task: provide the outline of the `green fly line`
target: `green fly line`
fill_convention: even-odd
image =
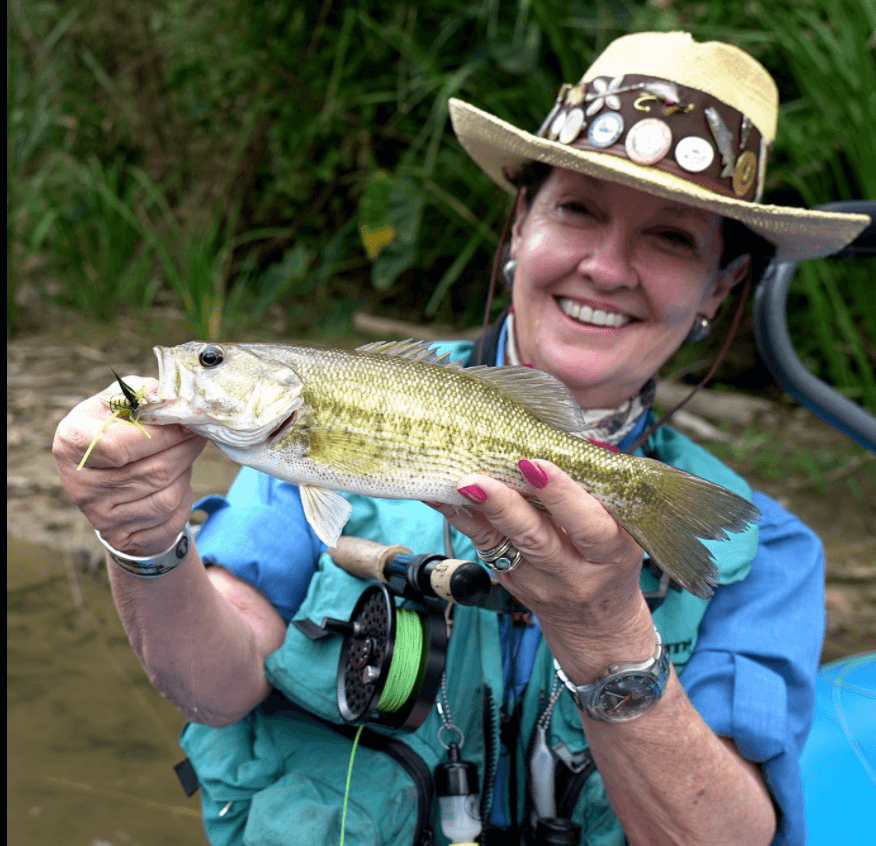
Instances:
[[[418,678],[423,646],[423,629],[418,614],[413,611],[397,610],[396,615],[396,636],[392,659],[385,684],[377,705],[377,710],[384,712],[394,712],[401,708],[410,695]]]
[[[353,764],[356,750],[361,734],[364,728],[364,724],[360,724],[355,735],[351,751],[347,774],[342,811],[341,830],[339,846],[343,846],[345,833],[345,824]]]
[[[419,676],[423,645],[423,629],[419,615],[415,611],[396,610],[396,636],[392,659],[383,690],[377,704],[377,710],[384,712],[393,712],[402,707],[409,697]],[[360,724],[354,738],[348,768],[342,810],[340,846],[344,843],[345,827],[354,757],[364,724]]]

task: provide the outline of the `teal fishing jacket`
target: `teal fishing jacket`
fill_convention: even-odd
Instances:
[[[314,638],[295,623],[307,620],[318,626],[325,616],[347,619],[366,584],[342,571],[324,553],[282,645],[264,664],[268,679],[282,696],[275,696],[233,725],[217,729],[195,724],[186,724],[180,739],[201,784],[204,825],[212,846],[290,844],[337,846],[344,826],[344,843],[353,846],[412,844],[419,825],[426,824],[436,843],[443,843],[429,776],[447,756],[438,733],[442,723],[435,707],[415,733],[368,730],[368,745],[357,748],[351,773],[346,821],[342,821],[342,809],[353,735],[337,713],[336,680],[341,637]],[[455,609],[445,669],[450,718],[463,731],[462,758],[477,763],[482,793],[482,819],[488,818],[499,751],[499,708],[504,696],[498,615],[487,610],[460,606]],[[557,796],[559,811],[582,824],[582,842],[591,846],[621,846],[625,837],[606,797],[601,779],[588,756],[579,717],[570,697],[563,691],[551,712],[549,730],[551,746],[561,741],[582,767],[564,783],[565,796]],[[443,523],[436,513],[418,502],[375,500],[350,495],[353,511],[344,533],[407,546],[417,554],[444,548]],[[652,616],[678,672],[693,652],[707,602],[684,591],[670,590]],[[664,426],[649,441],[660,460],[710,480],[750,499],[748,483],[688,439]],[[543,639],[521,704],[516,793],[519,819],[525,820],[524,748],[543,710],[554,680],[552,658]],[[759,541],[756,526],[725,542],[709,544],[717,561],[721,585],[739,581],[747,575]],[[471,543],[453,530],[455,557],[476,559]],[[645,567],[640,578],[643,591],[655,591],[658,579]]]

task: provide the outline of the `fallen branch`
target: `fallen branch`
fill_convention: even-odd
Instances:
[[[684,410],[716,422],[724,422],[741,427],[749,426],[759,415],[776,415],[780,407],[772,401],[750,395],[705,389],[701,389],[688,402]],[[658,380],[656,404],[664,408],[670,408],[683,399],[690,391],[690,386],[665,380]],[[673,416],[674,421],[678,420],[679,413]]]

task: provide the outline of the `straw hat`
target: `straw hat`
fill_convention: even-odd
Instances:
[[[536,135],[526,132],[462,101],[451,99],[449,105],[453,128],[462,146],[492,180],[511,194],[516,190],[509,180],[527,162],[536,161],[592,175],[739,220],[776,246],[778,260],[796,260],[829,255],[849,243],[871,222],[867,216],[759,204],[768,153],[775,138],[779,94],[771,77],[762,65],[742,50],[720,42],[697,43],[688,32],[644,33],[626,35],[610,43],[576,85],[563,84],[553,108]]]

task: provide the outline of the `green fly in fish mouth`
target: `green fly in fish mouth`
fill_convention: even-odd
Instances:
[[[553,462],[594,495],[662,569],[696,596],[708,597],[718,576],[713,553],[729,533],[750,532],[760,513],[749,500],[705,480],[655,460],[612,452],[586,441],[583,413],[562,382],[545,373],[525,367],[462,367],[418,342],[371,343],[354,351],[264,344],[211,344],[195,341],[173,348],[157,348],[161,403],[144,405],[138,412],[143,423],[179,423],[217,444],[232,460],[299,486],[304,513],[319,539],[334,547],[350,514],[350,505],[337,491],[376,497],[467,504],[456,488],[459,479],[472,472],[485,473],[528,496],[532,494],[516,467],[520,458],[540,458]]]

